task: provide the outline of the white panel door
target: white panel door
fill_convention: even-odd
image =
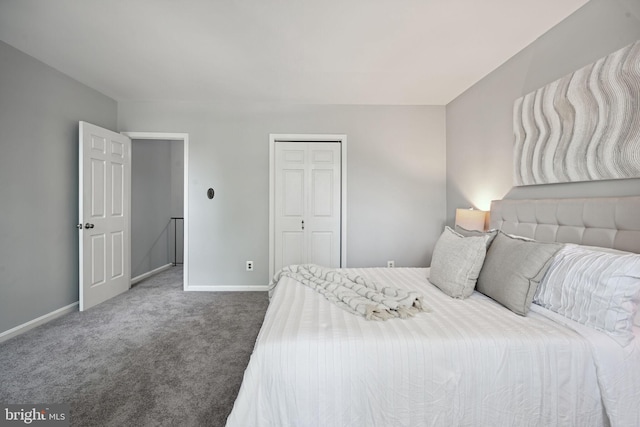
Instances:
[[[275,271],[286,265],[308,263],[313,263],[329,267],[340,267],[340,259],[341,175],[340,143],[288,142],[277,142],[275,148]]]
[[[79,307],[82,311],[130,289],[130,211],[130,170],[131,140],[127,137],[85,122],[80,122],[79,140],[79,257],[80,275],[79,292]]]
[[[307,234],[307,262],[330,267],[340,267],[340,207],[341,199],[340,195],[341,179],[340,143],[308,143],[308,175],[309,179],[307,209],[305,227]]]

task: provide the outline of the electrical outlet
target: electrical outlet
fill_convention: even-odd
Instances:
[[[246,271],[253,271],[254,269],[254,265],[253,261],[246,261]]]
[[[395,266],[395,262],[394,260],[390,260],[388,261],[387,262],[387,268],[394,268]]]

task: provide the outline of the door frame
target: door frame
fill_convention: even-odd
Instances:
[[[189,221],[188,208],[189,204],[188,181],[189,172],[188,165],[189,133],[177,133],[147,132],[124,131],[120,133],[128,137],[132,140],[144,140],[183,141],[183,160],[184,166],[183,187],[183,214],[184,220],[183,243],[183,290],[188,290],[189,283],[188,276],[189,269],[188,267],[189,263],[188,228]]]
[[[343,268],[347,267],[347,158],[347,135],[343,134],[270,134],[269,137],[269,280],[275,275],[275,255],[274,251],[275,239],[275,142],[297,142],[301,143],[322,142],[336,142],[341,144],[341,205],[340,246],[341,253],[340,258],[340,267]]]

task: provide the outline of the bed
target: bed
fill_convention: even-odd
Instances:
[[[476,290],[464,298],[452,298],[430,282],[431,270],[418,268],[346,269],[372,280],[419,292],[430,311],[405,319],[370,321],[347,312],[296,281],[285,277],[276,286],[227,426],[483,426],[640,426],[640,328],[634,324],[626,331],[626,338],[595,328],[583,319],[535,304],[522,316]],[[592,247],[602,247],[640,253],[640,197],[493,201],[490,226],[504,231],[500,240],[514,235],[545,242],[565,242]],[[625,310],[637,310],[638,295],[627,295]]]

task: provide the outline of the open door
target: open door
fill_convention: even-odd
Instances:
[[[127,137],[112,131],[81,121],[79,125],[79,222],[77,226],[79,230],[79,309],[82,311],[109,299],[129,289],[131,280],[130,257],[130,236],[131,140]]]

